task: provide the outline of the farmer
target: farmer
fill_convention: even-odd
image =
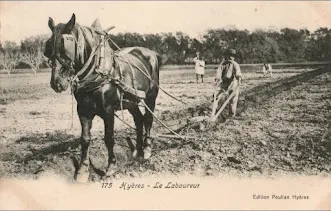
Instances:
[[[204,59],[200,54],[198,51],[196,54],[197,56],[194,58],[195,66],[196,80],[197,84],[199,80],[199,76],[201,76],[201,78],[202,84],[203,82],[205,63],[203,59]]]
[[[263,66],[263,73],[265,77],[267,74],[268,73],[270,73],[270,77],[272,77],[272,68],[271,64],[268,63],[264,63]]]
[[[240,88],[242,78],[241,71],[239,64],[234,60],[236,55],[236,51],[234,49],[230,49],[226,52],[225,59],[225,60],[221,62],[217,70],[217,74],[215,80],[218,92],[217,96],[218,96],[222,93],[226,93],[230,95],[233,91],[235,94],[231,100],[230,101],[229,111],[229,115],[231,118],[236,116],[236,112],[239,94],[239,86]]]

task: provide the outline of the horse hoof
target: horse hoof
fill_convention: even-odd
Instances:
[[[89,173],[87,172],[83,172],[85,173],[78,173],[77,176],[76,181],[80,183],[87,183],[89,178]]]
[[[116,171],[116,167],[118,167],[114,164],[110,164],[107,169],[106,172],[106,177],[112,177],[114,175]]]
[[[151,147],[148,147],[144,148],[144,159],[146,160],[150,158],[152,154],[152,150]]]
[[[133,158],[143,157],[144,152],[142,151],[144,150],[140,150],[140,151],[135,149],[133,153],[132,154]]]
[[[138,151],[135,149],[132,154],[133,158],[136,158],[138,154]]]

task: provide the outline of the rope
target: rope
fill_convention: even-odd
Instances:
[[[122,50],[121,49],[109,36],[108,39],[109,40],[114,44],[117,49],[118,47],[118,50]]]
[[[180,135],[174,131],[166,125],[157,117],[156,116],[147,105],[142,99],[141,101],[142,103],[145,107],[161,125],[167,129],[172,133],[177,136],[177,137],[181,139],[186,140],[186,138]]]
[[[135,130],[137,129],[125,122],[125,121],[118,117],[118,115],[114,113],[115,118],[116,117],[123,123],[129,127],[134,130]],[[123,118],[124,118],[124,117],[123,116]]]
[[[136,68],[141,72],[152,82],[161,90],[170,97],[184,104],[188,104],[187,103],[173,96],[166,91],[162,88],[149,76],[142,70],[138,67],[136,65],[132,65]],[[120,60],[127,63],[130,65],[131,65],[130,62],[128,62],[122,55],[118,55],[127,61]]]
[[[135,65],[133,65],[129,62],[127,61],[125,57],[119,54],[115,54],[121,57],[125,60],[124,62],[128,63],[131,67],[132,69],[132,66],[133,66],[139,70],[141,72],[152,82],[161,90],[166,94],[172,98],[178,101],[184,103],[182,104],[187,104],[187,103],[183,101],[178,99],[170,94],[162,88],[148,75],[142,70],[138,67]],[[114,44],[117,49],[118,47],[118,50],[121,50],[121,48],[110,38],[107,39],[109,40]]]
[[[71,97],[72,101],[72,107],[71,120],[71,129],[73,129],[73,116],[74,110],[74,106],[73,103],[74,105],[73,100],[74,97],[72,93],[72,99]]]
[[[123,106],[123,97],[124,93],[120,91],[120,105],[122,116],[123,120],[124,119]],[[118,61],[118,65],[120,73],[120,80],[121,80],[123,79],[122,68],[120,63]],[[117,58],[116,58],[113,60],[117,60]]]
[[[74,105],[73,101],[74,101],[73,97],[74,99],[74,95],[73,92],[74,94],[74,89],[72,85],[71,86],[71,105],[72,103],[71,110],[71,123],[70,130],[74,129],[73,128],[73,123],[74,119],[73,121],[74,106],[73,103]]]
[[[122,92],[120,92],[120,105],[122,117],[124,119],[123,105],[123,97],[124,93]]]

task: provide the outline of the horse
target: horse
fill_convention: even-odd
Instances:
[[[77,111],[81,125],[81,134],[80,138],[81,152],[81,161],[76,176],[76,180],[80,182],[87,182],[89,177],[89,149],[91,138],[91,132],[92,122],[95,116],[102,117],[104,124],[104,141],[108,151],[108,165],[106,169],[106,175],[111,175],[115,172],[117,167],[116,160],[113,149],[114,147],[114,122],[115,111],[127,109],[132,116],[136,127],[136,146],[132,153],[132,157],[143,157],[143,159],[149,159],[152,154],[151,140],[150,132],[153,122],[153,114],[159,90],[159,70],[162,60],[159,54],[149,49],[141,47],[136,47],[124,48],[120,50],[114,50],[110,47],[108,31],[103,31],[92,25],[91,27],[83,26],[76,22],[76,17],[73,13],[71,19],[66,23],[60,23],[56,25],[53,19],[49,16],[48,25],[52,32],[52,36],[46,41],[44,55],[47,57],[52,70],[50,82],[50,86],[55,92],[60,93],[67,90],[71,84],[73,94],[77,102]],[[138,105],[139,100],[143,100],[144,104],[148,107],[143,115],[139,109]]]

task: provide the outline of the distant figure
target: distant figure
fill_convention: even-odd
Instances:
[[[230,99],[229,115],[231,118],[236,116],[236,112],[239,94],[239,90],[241,83],[242,78],[241,71],[239,64],[234,60],[236,55],[236,51],[233,49],[229,49],[226,54],[226,56],[225,61],[221,62],[218,68],[217,73],[215,80],[218,92],[217,96],[224,92],[228,93],[229,95],[233,92],[235,92],[235,94],[231,100]]]
[[[263,66],[263,73],[265,77],[268,73],[270,73],[270,77],[272,77],[272,68],[271,64],[267,63],[264,63]]]
[[[200,54],[198,51],[196,54],[197,56],[194,58],[195,66],[196,80],[197,84],[199,80],[199,76],[201,76],[201,80],[203,84],[203,80],[205,69],[204,69],[205,67],[205,63],[203,59],[204,59]]]

